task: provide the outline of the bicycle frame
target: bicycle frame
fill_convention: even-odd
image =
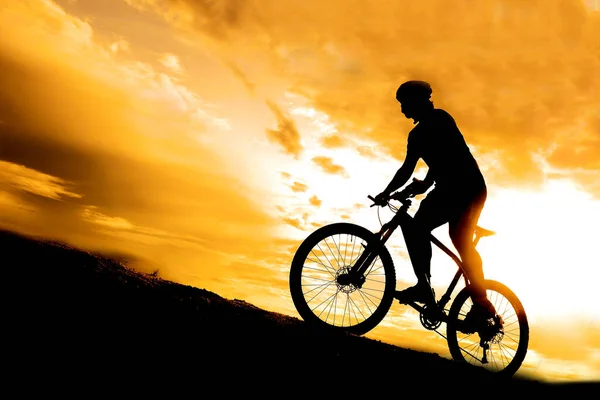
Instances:
[[[368,243],[365,249],[352,268],[351,274],[355,277],[362,277],[365,272],[374,261],[378,254],[380,248],[384,246],[387,241],[398,227],[413,223],[413,217],[407,213],[411,204],[411,200],[407,199],[400,202],[403,204],[390,221],[382,225],[382,228],[375,235],[380,239],[374,243]],[[429,233],[429,240],[450,257],[457,265],[458,269],[453,278],[446,291],[442,296],[437,304],[439,309],[443,309],[449,300],[461,277],[464,277],[465,282],[468,286],[468,278],[464,275],[462,262],[458,256],[431,233]],[[409,305],[421,312],[425,312],[423,307],[413,302]],[[475,246],[478,242],[480,237],[476,234],[474,240]]]
[[[331,327],[337,331],[364,335],[383,321],[395,300],[418,312],[421,325],[445,338],[453,360],[478,365],[490,364],[490,372],[511,377],[523,363],[529,342],[529,324],[522,304],[514,292],[500,281],[484,279],[482,285],[494,311],[494,315],[471,313],[473,296],[467,266],[461,262],[459,249],[444,245],[430,230],[422,236],[454,261],[457,267],[440,291],[441,298],[433,291],[417,297],[418,301],[411,301],[411,296],[397,288],[398,271],[394,271],[393,255],[389,253],[386,244],[397,228],[402,228],[405,241],[410,245],[411,234],[417,227],[418,220],[408,213],[414,194],[410,185],[406,189],[384,196],[366,196],[374,203],[370,206],[388,206],[395,214],[377,230],[369,231],[359,224],[335,223],[320,228],[303,241],[294,255],[290,272],[290,294],[300,316],[308,323],[323,327]],[[481,238],[494,235],[494,231],[475,225],[470,239],[475,247]],[[334,259],[328,265],[320,260],[321,253],[327,260],[329,253],[319,245],[325,243]],[[336,257],[327,240],[332,241],[338,253]],[[390,205],[389,200],[400,201],[401,207]],[[351,240],[342,241],[338,235],[349,235]],[[446,336],[439,329],[444,322],[446,326]],[[377,258],[381,258],[381,264],[374,265]],[[463,277],[466,285],[458,285]],[[351,248],[352,253],[347,257],[346,251]],[[502,343],[506,336],[508,343]]]

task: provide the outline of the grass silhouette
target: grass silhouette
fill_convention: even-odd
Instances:
[[[8,231],[0,231],[0,249],[3,261],[3,291],[5,295],[3,325],[5,349],[3,358],[10,371],[5,380],[19,385],[22,390],[59,391],[76,388],[100,390],[132,383],[147,390],[160,381],[174,386],[193,384],[196,396],[214,393],[225,395],[258,393],[264,396],[312,394],[320,397],[331,394],[356,396],[361,393],[370,395],[415,389],[423,395],[469,394],[471,390],[484,390],[487,398],[502,393],[503,398],[525,393],[545,394],[590,393],[599,391],[597,383],[553,384],[514,378],[501,381],[482,369],[457,363],[434,354],[401,348],[368,338],[316,330],[297,318],[264,310],[242,300],[224,298],[210,291],[162,279],[158,271],[147,274],[130,269],[122,262],[60,243],[22,235]]]

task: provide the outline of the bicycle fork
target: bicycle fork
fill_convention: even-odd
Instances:
[[[353,265],[348,267],[347,273],[340,274],[337,278],[337,282],[341,285],[347,285],[352,284],[360,289],[366,280],[365,273],[374,262],[378,256],[379,252],[393,232],[394,226],[390,223],[384,224],[382,228],[376,236],[377,240],[371,241],[365,245],[363,242],[364,250]]]
[[[367,244],[365,247],[363,243],[364,250],[357,260],[354,265],[348,267],[346,272],[337,276],[337,283],[344,286],[352,284],[360,289],[366,280],[365,273],[370,265],[372,265],[376,258],[378,253],[375,249],[372,248],[372,244]]]

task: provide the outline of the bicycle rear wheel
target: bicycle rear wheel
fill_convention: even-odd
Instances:
[[[468,286],[462,289],[458,294],[452,304],[448,314],[447,337],[450,352],[454,360],[482,367],[500,376],[512,377],[523,363],[527,352],[529,340],[529,326],[527,316],[519,299],[508,287],[498,281],[486,280],[485,284],[487,296],[494,306],[498,315],[502,317],[503,323],[499,326],[496,322],[492,322],[485,328],[487,332],[482,330],[472,334],[466,334],[460,331],[460,324],[473,304],[470,296],[471,292]],[[488,350],[484,352],[484,346],[489,346]]]
[[[396,283],[394,265],[388,250],[384,247],[380,248],[379,253],[365,273],[365,281],[361,286],[350,283],[340,283],[338,278],[348,271],[365,249],[368,243],[378,240],[375,234],[363,227],[349,223],[335,223],[318,228],[302,242],[295,254],[291,264],[289,279],[291,297],[298,312],[306,323],[360,335],[365,334],[379,324],[389,310],[393,301]]]

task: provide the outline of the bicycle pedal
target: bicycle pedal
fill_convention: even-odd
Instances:
[[[411,301],[413,300],[408,300],[404,299],[404,300],[398,297],[396,297],[396,300],[400,303],[398,304],[407,305],[412,305],[416,302]]]

